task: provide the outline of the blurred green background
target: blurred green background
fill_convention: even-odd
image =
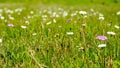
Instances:
[[[86,4],[120,4],[120,0],[0,0],[0,3],[32,3],[30,4],[35,3],[48,4],[59,4],[72,5]]]

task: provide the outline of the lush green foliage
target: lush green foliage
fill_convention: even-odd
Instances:
[[[119,29],[120,23],[120,11],[119,4],[115,5],[110,4],[109,6],[102,4],[87,4],[87,7],[82,1],[83,5],[78,6],[66,6],[58,5],[34,5],[28,6],[21,4],[23,5],[15,5],[7,4],[0,6],[0,59],[0,68],[38,68],[42,67],[51,68],[104,68],[102,67],[108,68],[106,67],[111,68],[111,67],[116,68],[120,67],[120,42],[119,44],[120,38],[119,40],[120,34],[120,27]],[[65,1],[61,0],[56,0],[56,4],[59,1],[61,1],[59,3],[63,4],[69,1],[72,5],[74,2],[74,0],[67,0]],[[98,35],[103,35],[107,37],[107,40],[102,40],[96,39],[96,36],[100,36]],[[106,44],[106,46],[104,47],[99,47],[97,46],[101,44]],[[42,2],[48,4],[48,1],[43,0],[45,2]],[[8,0],[8,2],[12,2],[15,0]],[[50,3],[54,2],[54,0],[50,0]],[[113,32],[112,34],[108,34],[108,32]],[[112,3],[113,0],[108,0]],[[79,0],[75,0],[79,2],[81,1]],[[86,2],[90,3],[86,0],[85,4]],[[38,0],[34,1],[34,3]]]

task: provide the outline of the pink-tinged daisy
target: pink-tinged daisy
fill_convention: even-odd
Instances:
[[[107,37],[105,36],[97,36],[96,39],[103,40],[107,40]]]
[[[106,44],[99,44],[98,47],[106,47]]]
[[[8,24],[9,27],[13,27],[15,25],[11,24]]]

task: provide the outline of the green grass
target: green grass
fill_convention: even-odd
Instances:
[[[47,1],[46,5],[22,4],[1,4],[0,8],[4,11],[0,13],[0,15],[6,18],[2,20],[0,16],[0,39],[1,37],[2,41],[0,44],[0,67],[3,68],[21,68],[19,67],[26,68],[77,68],[111,68],[111,67],[115,68],[119,68],[120,66],[120,42],[119,44],[120,38],[119,40],[120,34],[120,29],[117,29],[113,26],[117,25],[120,26],[119,21],[120,15],[116,15],[116,12],[120,11],[119,4],[108,4],[104,5],[100,4],[90,4],[86,6],[83,1],[82,3],[84,3],[80,5],[78,4],[73,6],[62,3],[62,0],[60,1],[61,5],[52,5],[53,0],[50,1],[50,5]],[[96,39],[96,36],[100,36],[98,35],[103,35],[107,36],[108,39],[105,41],[103,41]],[[15,11],[16,8],[22,8],[21,12],[6,13],[7,10]],[[85,16],[78,13],[82,10],[83,10],[87,12],[87,18],[83,18]],[[104,16],[105,20],[99,20],[99,15],[101,12]],[[107,33],[108,31],[112,31],[116,33],[116,35],[108,35]],[[58,17],[51,17],[50,13],[55,13],[60,16]],[[105,44],[108,46],[101,48],[97,47],[100,44]],[[61,16],[64,12],[65,10],[69,14],[65,17]],[[66,34],[68,32],[72,32],[75,34],[71,35]],[[71,16],[71,14],[77,12],[78,12],[75,16]],[[9,27],[8,24],[11,24],[10,23],[14,25],[13,27]],[[13,20],[9,19],[9,17],[14,17],[15,19]],[[28,27],[24,29],[20,27],[23,26]],[[41,18],[46,15],[45,19]],[[31,11],[35,12],[34,13],[30,14]],[[55,18],[56,22],[52,22]],[[89,11],[94,8],[94,11]],[[86,26],[81,25],[86,23]],[[30,22],[28,25],[26,21]],[[51,24],[47,23],[51,21]],[[110,24],[112,26],[107,26]],[[63,1],[66,2],[68,1]],[[63,9],[58,9],[61,8]],[[37,35],[32,35],[35,34]]]

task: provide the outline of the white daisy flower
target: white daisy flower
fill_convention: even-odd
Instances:
[[[10,20],[14,20],[14,17],[10,16],[9,18]]]
[[[22,12],[23,9],[21,8],[17,8],[16,7],[15,12]]]
[[[79,14],[86,15],[88,13],[85,11],[79,11]]]
[[[29,21],[25,21],[25,22],[28,26],[30,23]]]
[[[2,39],[0,37],[0,43],[2,43]]]
[[[30,14],[34,14],[34,11],[30,11]]]
[[[21,26],[21,28],[26,29],[24,28],[28,28],[25,26]]]
[[[101,16],[100,15],[99,20],[104,20],[104,18],[105,17]]]
[[[63,13],[63,17],[66,17],[68,14],[68,12],[64,11]]]
[[[11,14],[15,13],[13,12],[15,11],[7,9],[6,12],[6,13]]]
[[[48,25],[49,25],[53,22],[49,22],[47,23],[45,24]]]
[[[101,17],[103,17],[105,16],[101,13],[99,13],[100,18]]]
[[[4,16],[0,16],[0,19],[3,20],[6,18]]]
[[[115,35],[117,33],[110,31],[106,33],[110,35]]]
[[[36,33],[31,34],[34,36],[35,36],[38,34]]]
[[[81,25],[85,27],[87,25],[84,23]]]
[[[120,15],[120,11],[119,10],[116,14],[116,15]]]
[[[66,32],[67,35],[73,35],[75,33],[71,32]]]
[[[97,46],[101,48],[102,47],[106,47],[106,44],[100,44]]]
[[[120,27],[117,25],[113,26],[117,29],[119,29]]]
[[[53,19],[53,22],[56,23],[56,19]]]

